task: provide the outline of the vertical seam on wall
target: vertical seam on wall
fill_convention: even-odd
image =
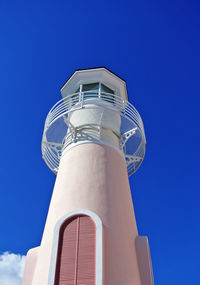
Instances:
[[[76,252],[75,267],[75,272],[74,285],[77,285],[77,281],[78,265],[78,257],[79,243],[79,239],[80,223],[80,217],[78,217],[77,220],[77,228],[76,243]]]

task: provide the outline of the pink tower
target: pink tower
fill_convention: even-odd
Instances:
[[[22,285],[153,285],[153,276],[148,241],[147,237],[138,236],[128,177],[138,169],[144,157],[145,151],[145,135],[142,121],[138,112],[128,101],[126,83],[117,76],[105,68],[95,68],[97,69],[78,70],[73,74],[61,89],[62,99],[52,107],[46,119],[42,142],[42,155],[47,165],[57,176],[42,239],[40,246],[28,251]]]

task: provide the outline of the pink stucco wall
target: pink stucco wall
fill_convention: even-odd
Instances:
[[[32,283],[34,273],[37,260],[38,253],[39,249],[39,247],[37,247],[29,250],[26,257],[26,261],[23,275],[22,284],[23,285],[31,285]]]
[[[104,145],[92,143],[79,145],[67,151],[61,160],[47,219],[33,279],[32,285],[48,285],[48,279],[54,229],[55,225],[59,219],[71,211],[83,209],[89,210],[94,212],[99,216],[103,223],[104,239],[104,261],[103,265],[104,279],[104,285],[141,285],[136,255],[135,243],[135,239],[137,235],[137,230],[128,179],[125,161],[123,157],[114,148]]]

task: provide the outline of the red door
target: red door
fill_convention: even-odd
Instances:
[[[96,268],[96,227],[94,222],[89,216],[79,215],[67,220],[61,227],[60,231],[59,240],[58,250],[56,271],[55,280],[55,285],[95,285],[96,273],[95,266]]]

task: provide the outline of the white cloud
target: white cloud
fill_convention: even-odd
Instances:
[[[6,252],[5,252],[1,255],[0,256],[0,284],[3,285],[21,285],[21,281],[24,269],[25,260],[25,256],[24,256],[17,254]]]

